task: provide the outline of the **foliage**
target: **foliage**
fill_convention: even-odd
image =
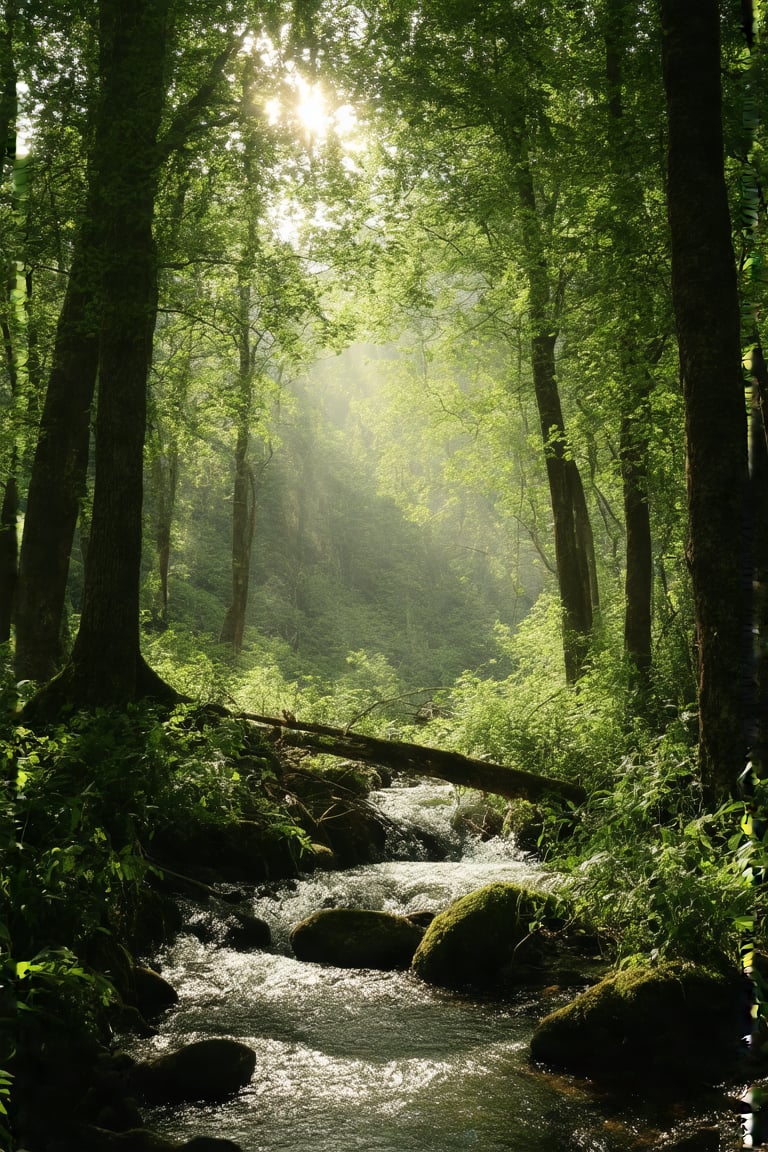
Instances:
[[[739,932],[754,903],[754,893],[744,875],[744,865],[737,848],[743,841],[742,833],[734,832],[734,812],[743,806],[729,803],[715,813],[704,812],[690,744],[682,744],[674,736],[661,738],[643,757],[627,757],[615,770],[611,784],[592,795],[584,811],[570,819],[558,843],[545,831],[544,835],[553,846],[553,864],[568,871],[568,888],[580,910],[604,934],[612,952],[624,965],[638,959],[688,959],[723,966],[739,964]]]
[[[126,959],[121,943],[130,941],[145,879],[155,868],[151,858],[153,838],[165,828],[235,823],[244,814],[262,827],[265,836],[304,838],[286,812],[266,797],[265,786],[274,776],[268,754],[260,757],[243,723],[221,721],[205,726],[197,708],[179,708],[167,718],[142,705],[121,711],[107,710],[71,717],[67,723],[42,733],[19,727],[0,744],[0,762],[3,766],[2,825],[9,849],[0,856],[0,896],[8,912],[2,935],[3,983],[10,987],[19,1012],[48,1012],[95,1028],[101,1007],[115,996],[112,985]],[[247,772],[236,766],[248,742]]]
[[[533,772],[580,781],[589,791],[609,779],[616,764],[646,738],[646,723],[636,711],[632,678],[623,657],[608,647],[596,654],[577,688],[565,684],[560,647],[560,608],[557,600],[544,594],[514,634],[501,625],[496,628],[497,655],[488,672],[512,667],[511,673],[497,680],[481,673],[465,673],[451,690],[441,695],[451,725],[437,719],[430,732],[466,754],[488,756],[493,760]]]

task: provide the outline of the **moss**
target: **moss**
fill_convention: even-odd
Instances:
[[[670,964],[652,968],[630,968],[608,977],[541,1021],[531,1041],[532,1060],[627,1089],[678,1090],[686,1086],[698,1086],[720,1079],[734,1065],[741,1051],[741,1038],[747,1029],[747,990],[739,973],[724,976],[694,965]]]
[[[447,987],[493,984],[516,961],[530,959],[535,940],[531,933],[531,924],[554,914],[554,898],[507,883],[497,882],[462,897],[432,921],[414,957],[412,966],[415,974],[427,982]]]
[[[504,817],[503,829],[504,833],[513,837],[518,848],[525,852],[536,852],[539,846],[539,840],[542,834],[544,825],[544,814],[542,808],[523,797],[511,801],[507,806]]]
[[[346,909],[325,909],[315,913],[295,926],[291,933],[291,942],[295,955],[302,960],[333,964],[340,967],[363,967],[387,969],[408,967],[425,930],[404,917],[378,911]]]

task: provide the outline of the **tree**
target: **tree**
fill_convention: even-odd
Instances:
[[[193,132],[220,82],[229,60],[242,42],[242,33],[225,34],[225,47],[210,61],[204,82],[175,111],[161,138],[170,60],[171,0],[158,4],[135,0],[128,4],[102,0],[99,6],[98,100],[92,112],[93,138],[89,160],[86,217],[80,234],[81,276],[73,276],[72,311],[61,315],[58,348],[75,338],[77,366],[82,368],[82,339],[87,341],[88,367],[94,363],[94,345],[98,347],[99,398],[96,427],[95,490],[80,628],[69,666],[49,695],[91,704],[123,700],[147,690],[165,692],[140,656],[138,613],[144,440],[146,432],[147,386],[157,305],[157,255],[152,225],[159,178],[165,160]],[[74,445],[82,446],[90,372],[83,373],[78,383],[83,404],[70,405],[72,374],[53,372],[45,406],[59,416],[50,435],[51,451],[59,456],[36,490],[34,472],[30,496],[33,514],[44,507],[44,493],[66,476]],[[59,556],[68,555],[74,523],[71,497],[81,489],[86,459],[80,450],[71,485],[66,532],[58,537]],[[47,671],[57,658],[52,651],[54,627],[49,624],[40,669]],[[50,620],[61,617],[63,582],[59,579]],[[48,550],[34,550],[39,575]]]
[[[668,115],[668,204],[671,238],[673,296],[685,400],[689,533],[688,554],[694,593],[699,670],[699,759],[702,781],[711,800],[730,793],[746,756],[745,674],[748,662],[750,570],[744,575],[745,540],[744,527],[748,495],[747,445],[736,272],[724,172],[721,106],[719,16],[717,0],[662,0],[663,66]]]
[[[563,610],[563,646],[567,679],[575,683],[584,667],[599,599],[593,536],[585,492],[577,459],[566,426],[558,382],[557,350],[566,286],[551,237],[556,232],[563,181],[552,161],[553,124],[548,119],[546,90],[560,61],[550,45],[557,37],[542,35],[539,18],[524,8],[495,4],[431,4],[421,5],[381,4],[370,21],[370,52],[359,67],[367,73],[360,86],[379,88],[398,118],[407,110],[407,130],[396,139],[400,170],[411,157],[410,180],[424,167],[424,150],[439,151],[437,180],[452,193],[441,201],[444,211],[468,211],[508,264],[499,274],[513,281],[520,272],[526,281],[529,359],[549,488],[558,582]],[[413,125],[423,120],[425,135],[415,135]],[[437,149],[425,142],[426,133],[439,144]]]

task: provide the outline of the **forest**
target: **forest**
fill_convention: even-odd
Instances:
[[[0,608],[0,1148],[9,1152],[325,1149],[338,1121],[324,1117],[283,1141],[219,1124],[231,1099],[259,1085],[259,1046],[208,1052],[200,1086],[181,1090],[164,1067],[174,996],[143,984],[179,967],[182,1007],[196,959],[176,960],[174,939],[195,940],[222,972],[230,949],[281,950],[264,906],[386,859],[407,793],[449,806],[463,856],[495,851],[505,867],[442,898],[423,894],[408,908],[325,891],[314,913],[387,916],[398,924],[350,926],[342,959],[315,938],[312,914],[290,932],[297,961],[396,972],[404,987],[434,986],[438,1016],[492,1000],[506,1021],[527,995],[526,1077],[553,1069],[635,1102],[619,1134],[564,1137],[569,1118],[556,1133],[473,1136],[490,1150],[734,1149],[768,1144],[765,956],[768,717],[768,370],[765,359],[768,4],[760,0],[119,0],[2,0],[0,10]],[[369,1148],[451,1152],[465,1146],[426,1128]],[[423,829],[414,852],[434,881],[449,851]],[[207,1032],[198,1022],[183,1034],[193,1047],[252,1035],[241,1023]],[[203,1098],[219,1107],[189,1129],[162,1108]],[[570,1005],[584,1022],[594,1011],[598,1038],[577,1036]],[[616,1052],[603,1013],[622,1017]],[[236,1082],[210,1087],[230,1059]],[[510,880],[513,859],[534,878]]]

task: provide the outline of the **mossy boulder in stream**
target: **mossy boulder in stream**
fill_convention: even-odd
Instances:
[[[238,1041],[224,1038],[212,1038],[187,1045],[177,1051],[162,1055],[147,1063],[136,1065],[131,1072],[131,1086],[150,1103],[176,1103],[195,1100],[220,1101],[232,1096],[249,1082],[255,1069],[256,1057],[253,1049]]]
[[[641,967],[626,969],[608,977],[541,1021],[531,1041],[532,1060],[626,1090],[676,1092],[685,1087],[696,1087],[719,1080],[736,1064],[741,1048],[741,1039],[748,1027],[746,986],[737,972],[726,976],[693,965],[669,964],[653,968]]]
[[[496,882],[462,897],[436,916],[428,928],[412,962],[413,972],[426,982],[450,988],[494,985],[502,976],[510,977],[515,962],[530,962],[537,942],[531,932],[531,925],[554,913],[556,903],[552,897],[522,888],[512,883]]]
[[[336,908],[320,910],[296,925],[289,936],[293,950],[298,959],[347,967],[391,969],[408,967],[424,933],[424,928],[404,917],[380,911]]]

